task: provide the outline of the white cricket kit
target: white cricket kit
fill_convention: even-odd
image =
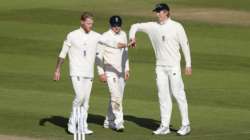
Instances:
[[[169,127],[172,109],[172,104],[171,93],[177,101],[181,113],[182,121],[182,125],[188,125],[190,124],[188,116],[188,107],[184,87],[183,81],[181,75],[181,71],[180,64],[181,56],[179,50],[181,48],[184,55],[185,60],[186,64],[186,67],[191,67],[191,63],[190,50],[188,40],[186,34],[182,25],[178,22],[174,21],[169,18],[162,24],[155,22],[139,23],[132,25],[129,34],[129,39],[135,38],[136,31],[141,31],[148,34],[155,52],[156,58],[156,73],[157,77],[156,79],[157,83],[161,114],[161,124],[164,126]]]
[[[65,58],[68,53],[69,61],[70,74],[75,94],[75,98],[73,102],[73,107],[76,107],[83,106],[85,111],[84,116],[85,121],[84,125],[86,125],[83,127],[87,128],[87,113],[89,106],[89,99],[91,91],[92,86],[92,82],[94,74],[94,66],[97,50],[97,45],[100,38],[100,34],[93,31],[91,31],[87,33],[81,28],[78,29],[73,31],[68,34],[66,39],[63,44],[63,47],[60,53],[59,57],[65,59]],[[71,115],[69,122],[69,129],[71,126],[72,122],[72,112]]]
[[[126,71],[129,71],[128,49],[129,48],[119,48],[117,47],[118,43],[122,43],[127,44],[127,37],[125,32],[123,31],[118,32],[120,33],[114,33],[110,28],[110,30],[104,33],[103,34],[98,48],[100,49],[98,56],[98,60],[95,61],[100,61],[99,65],[97,65],[97,67],[99,75],[104,74],[106,74],[107,78],[107,81],[110,93],[110,101],[108,109],[108,111],[105,122],[112,126],[113,125],[123,124],[124,121],[123,118],[122,100],[124,91],[125,83],[124,76]]]
[[[71,32],[68,34],[66,39],[63,44],[63,47],[59,56],[61,58],[65,58],[68,53],[69,60],[70,72],[70,76],[77,76],[93,78],[94,74],[94,66],[97,48],[97,44],[100,38],[100,34],[93,31],[91,31],[87,33],[81,28]]]

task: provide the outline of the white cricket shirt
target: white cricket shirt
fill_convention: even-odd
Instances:
[[[168,18],[163,24],[159,24],[158,22],[150,22],[133,24],[129,32],[129,37],[130,39],[135,38],[135,35],[137,31],[141,31],[146,33],[148,34],[155,52],[156,56],[156,65],[179,67],[180,65],[181,56],[179,50],[181,46],[182,52],[183,52],[186,64],[186,67],[191,67],[191,62],[190,49],[187,37],[183,27],[181,24]]]
[[[68,34],[66,40],[64,41],[62,49],[59,55],[59,57],[65,59],[65,58],[68,53],[69,60],[70,76],[77,76],[88,77],[92,78],[94,75],[94,65],[96,56],[97,46],[99,40],[101,35],[97,32],[91,31],[87,33],[81,28],[78,29],[73,31]]]
[[[97,67],[99,75],[102,74],[104,74],[105,71],[112,71],[120,73],[127,71],[129,71],[128,49],[127,47],[125,48],[118,48],[118,43],[122,43],[127,44],[127,37],[125,32],[123,31],[121,31],[118,33],[113,32],[110,28],[110,30],[102,34],[102,36],[100,40],[98,49],[100,49],[98,56],[99,59],[103,65],[99,65],[98,63]]]

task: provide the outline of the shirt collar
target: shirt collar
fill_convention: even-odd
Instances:
[[[112,34],[113,35],[120,35],[121,31],[119,33],[115,33],[111,28],[110,31]]]
[[[87,33],[81,26],[79,29],[82,33],[87,34],[91,33],[93,31],[91,31]]]
[[[169,18],[168,18],[164,21],[161,23],[157,22],[161,25],[163,25],[169,23],[171,20],[170,16]]]

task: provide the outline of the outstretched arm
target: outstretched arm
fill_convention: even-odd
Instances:
[[[120,42],[112,42],[107,40],[106,37],[107,36],[102,36],[98,42],[100,44],[106,47],[108,47],[118,49],[127,47],[127,44]]]
[[[144,32],[148,34],[149,34],[151,29],[152,29],[152,24],[155,24],[152,22],[149,22],[145,23],[137,23],[132,25],[129,31],[129,42],[128,46],[132,47],[132,48],[136,47],[136,36],[135,38],[136,32],[140,31],[143,32]]]

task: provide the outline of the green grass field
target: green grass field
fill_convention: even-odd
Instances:
[[[151,134],[152,130],[156,129],[160,123],[159,108],[154,69],[155,61],[153,50],[147,36],[142,33],[138,33],[138,48],[129,50],[131,70],[131,78],[127,83],[124,102],[125,125],[126,129],[124,133],[119,133],[102,128],[102,125],[108,104],[108,90],[106,86],[98,81],[96,76],[90,101],[89,120],[89,127],[96,132],[92,136],[87,136],[86,140],[161,140],[165,139],[172,140],[184,139],[189,140],[250,140],[250,106],[249,102],[250,96],[250,47],[250,23],[248,17],[250,17],[250,0],[166,0],[173,9],[173,18],[179,21],[185,26],[191,45],[193,72],[192,78],[183,76],[189,104],[190,117],[192,125],[192,132],[189,136],[183,137],[176,136],[176,132],[166,136],[155,136]],[[74,96],[68,73],[68,61],[63,66],[63,76],[60,82],[52,81],[56,60],[66,33],[79,27],[79,16],[82,11],[92,11],[95,16],[95,30],[102,33],[108,29],[108,17],[115,13],[121,15],[124,19],[124,30],[128,31],[131,23],[154,20],[152,9],[159,1],[149,0],[107,0],[103,1],[97,0],[74,0],[70,1],[64,0],[27,0],[23,1],[17,0],[0,0],[0,111],[0,140],[2,135],[22,137],[39,138],[49,140],[69,140],[74,138],[64,132],[71,107],[71,103]],[[186,9],[193,9],[204,10],[208,16],[212,14],[212,9],[230,11],[231,15],[221,14],[219,18],[214,15],[210,18],[200,20],[199,16],[187,19],[180,13],[175,17],[175,13]],[[172,120],[173,127],[177,129],[180,125],[180,116],[176,104],[174,104]],[[231,22],[216,21],[219,19],[223,20],[228,17]],[[232,14],[235,18],[229,18]]]

